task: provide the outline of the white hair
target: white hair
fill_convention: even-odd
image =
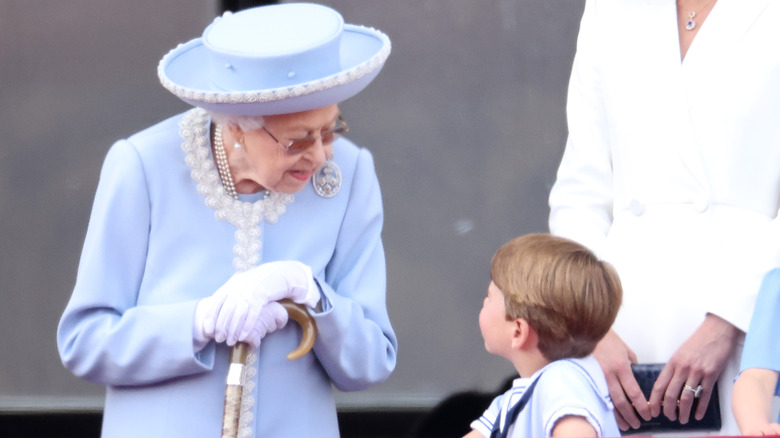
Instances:
[[[254,116],[238,115],[218,113],[209,111],[212,121],[218,123],[231,125],[239,127],[242,131],[247,132],[259,130],[263,128],[265,124],[264,116]]]

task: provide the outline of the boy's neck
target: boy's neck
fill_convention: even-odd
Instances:
[[[534,373],[543,368],[551,362],[542,355],[541,351],[536,348],[533,348],[526,351],[519,352],[515,359],[512,362],[519,375],[524,378],[531,377]]]

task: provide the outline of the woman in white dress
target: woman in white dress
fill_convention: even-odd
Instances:
[[[729,403],[742,342],[763,273],[780,264],[780,54],[780,2],[769,0],[667,0],[644,2],[629,0],[588,0],[584,10],[568,95],[569,138],[550,197],[550,232],[584,243],[616,267],[624,287],[624,301],[615,326],[594,352],[605,371],[621,429],[637,428],[641,420],[662,415],[681,423],[703,416],[715,386],[719,384],[723,434],[738,434]],[[646,400],[630,371],[630,363],[667,363]],[[695,412],[691,410],[695,397],[700,400]]]

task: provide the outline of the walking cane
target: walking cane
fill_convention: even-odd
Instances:
[[[236,438],[238,434],[240,409],[243,392],[242,378],[249,347],[247,343],[239,342],[231,348],[229,359],[229,369],[227,378],[222,429],[222,438]],[[304,306],[287,299],[283,299],[278,302],[288,311],[289,317],[296,321],[302,328],[302,338],[298,347],[287,355],[287,360],[294,360],[303,356],[311,350],[316,338],[316,323]]]

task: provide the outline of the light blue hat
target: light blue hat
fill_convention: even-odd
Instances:
[[[325,6],[308,3],[291,3],[252,8],[235,13],[226,13],[207,27],[201,37],[179,45],[164,56],[158,66],[158,75],[163,86],[185,102],[217,113],[247,115],[267,115],[291,113],[324,107],[348,99],[362,90],[376,77],[390,53],[391,45],[388,36],[374,28],[345,24],[339,12]]]

